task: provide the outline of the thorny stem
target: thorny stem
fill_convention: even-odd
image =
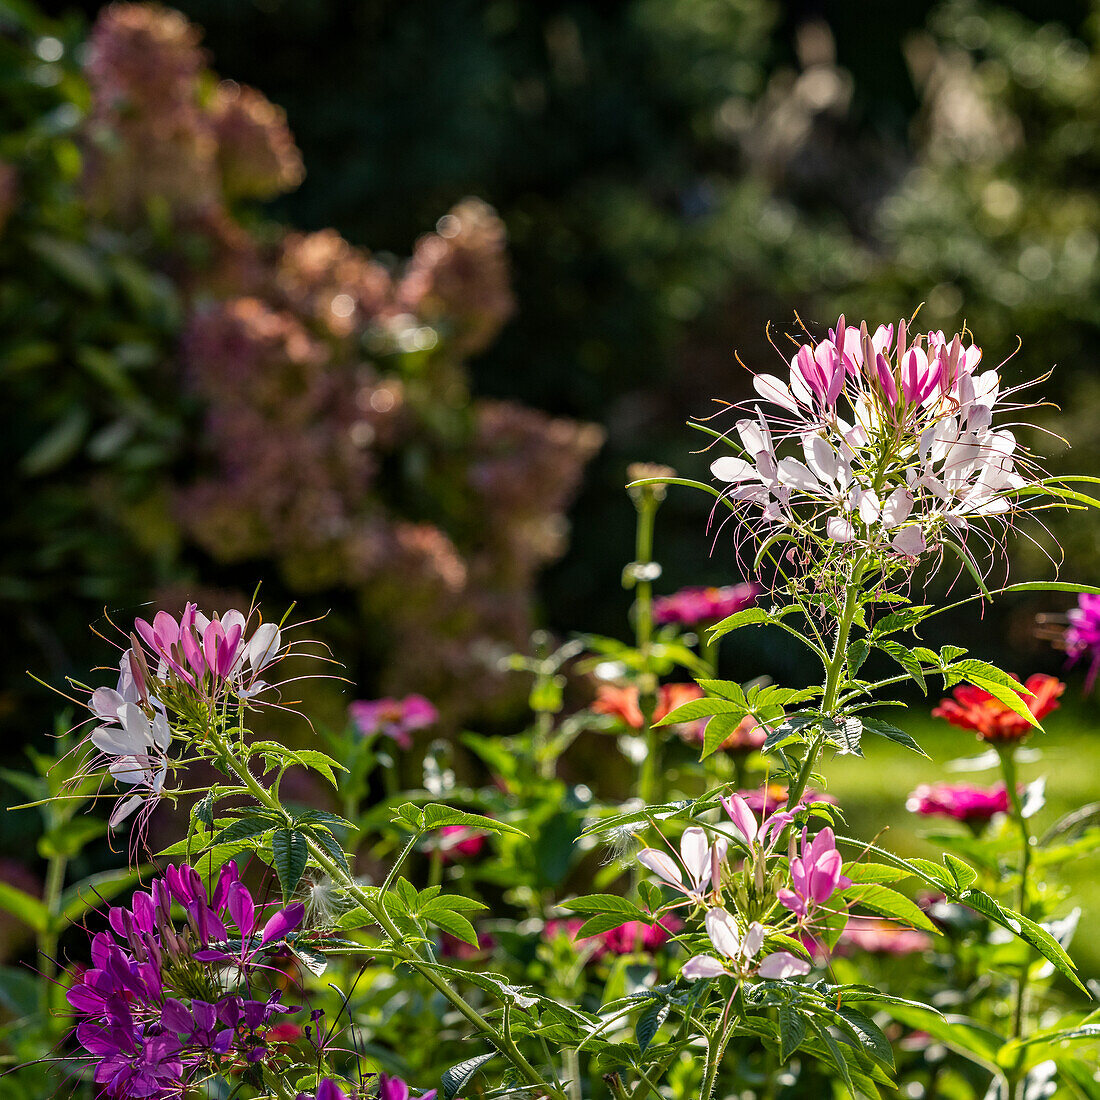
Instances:
[[[386,911],[384,905],[362,887],[311,838],[307,838],[311,855],[327,874],[367,911],[391,941],[395,957],[415,970],[449,1001],[474,1027],[492,1040],[512,1063],[527,1082],[557,1100],[568,1100],[563,1092],[547,1082],[527,1060],[508,1034],[496,1030],[457,990],[452,988],[406,940]],[[227,742],[211,730],[209,738],[231,772],[260,804],[289,820],[280,802],[253,776],[246,764],[235,755]]]

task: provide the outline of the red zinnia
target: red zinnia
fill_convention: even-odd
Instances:
[[[954,689],[954,699],[944,699],[932,712],[933,717],[941,717],[957,727],[976,731],[979,739],[994,743],[1018,741],[1027,736],[1033,728],[1027,721],[989,693],[973,685],[963,684]],[[1043,674],[1034,674],[1027,679],[1025,686],[1033,693],[1030,697],[1020,697],[1036,719],[1040,720],[1059,706],[1057,699],[1065,689],[1065,685],[1054,677]]]

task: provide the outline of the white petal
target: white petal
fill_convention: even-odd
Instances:
[[[826,531],[829,538],[837,542],[848,542],[854,540],[855,534],[854,527],[848,520],[841,517],[833,516],[828,519],[826,526]]]
[[[746,933],[741,950],[743,958],[751,960],[758,954],[763,944],[765,936],[765,930],[759,922],[753,922],[749,927]]]
[[[112,727],[99,727],[92,734],[90,739],[93,745],[101,752],[109,755],[120,756],[126,756],[142,752],[147,747],[143,741],[133,739],[126,731]]]
[[[103,720],[113,720],[117,719],[119,709],[126,700],[120,692],[107,687],[101,687],[93,691],[89,703],[89,707],[96,716]]]
[[[134,785],[152,780],[152,775],[142,757],[134,756],[122,756],[110,765],[109,770],[116,781],[129,785]]]
[[[781,484],[809,493],[820,494],[823,488],[820,482],[804,464],[793,458],[785,457],[778,464],[778,478]]]
[[[712,943],[719,954],[734,959],[739,953],[741,946],[741,940],[732,916],[724,908],[716,907],[708,910],[705,919],[706,931]]]
[[[253,671],[257,673],[274,659],[281,647],[281,633],[275,623],[264,623],[259,626],[249,642],[248,647],[248,661]]]
[[[151,746],[153,742],[150,723],[145,714],[137,704],[126,702],[120,707],[118,713],[120,722],[128,734],[146,746]]]
[[[727,973],[725,967],[717,960],[710,956],[702,955],[688,960],[682,967],[681,973],[684,978],[692,981],[704,978],[712,978]]]
[[[695,884],[701,884],[704,880],[709,881],[711,869],[710,858],[710,848],[705,831],[697,826],[686,829],[681,838],[680,848],[682,860],[690,878]]]
[[[904,528],[891,540],[891,547],[898,553],[908,557],[916,557],[925,551],[926,545],[924,533],[919,525],[914,524]]]
[[[759,977],[767,979],[785,979],[806,974],[810,969],[810,964],[806,961],[797,957],[790,953],[781,951],[770,954],[761,963],[757,972]]]
[[[873,490],[865,490],[859,494],[858,507],[861,520],[866,524],[871,524],[880,516],[880,502]]]
[[[906,488],[900,487],[893,491],[887,499],[882,509],[882,522],[888,528],[893,528],[904,522],[912,512],[914,503],[912,495]]]
[[[648,847],[639,852],[638,857],[639,862],[648,869],[655,873],[671,885],[682,887],[683,879],[680,869],[675,862],[668,854]]]
[[[820,435],[814,435],[804,442],[804,448],[807,464],[819,480],[836,482],[840,463],[838,457],[832,447]]]
[[[798,406],[789,389],[780,379],[772,375],[755,375],[753,381],[754,387],[761,397],[790,411],[797,412]]]
[[[152,724],[152,736],[155,745],[163,751],[167,749],[171,743],[172,733],[168,722],[166,716],[163,712],[158,712],[156,715]]]
[[[711,472],[714,477],[722,481],[734,483],[750,480],[756,478],[756,470],[751,464],[744,460],[731,456],[724,456],[715,460],[711,465]]]
[[[109,817],[109,827],[113,828],[119,824],[140,806],[145,800],[143,795],[134,795],[118,805]]]

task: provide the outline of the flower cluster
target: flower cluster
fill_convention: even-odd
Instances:
[[[980,740],[994,744],[1016,743],[1028,736],[1034,728],[1028,721],[990,693],[973,685],[963,684],[954,689],[953,698],[943,700],[932,712],[933,716],[943,718],[958,728],[974,730]],[[1030,694],[1021,698],[1033,716],[1039,721],[1059,706],[1058,699],[1065,690],[1065,684],[1050,675],[1034,674],[1027,679],[1024,685]]]
[[[927,550],[964,541],[974,521],[996,521],[1011,510],[1014,493],[1027,483],[1017,466],[1020,455],[1013,432],[993,425],[995,414],[1009,407],[996,370],[978,371],[983,353],[959,334],[947,338],[942,332],[912,333],[905,320],[869,331],[867,324],[848,325],[842,316],[826,339],[799,345],[789,361],[789,381],[767,374],[754,375],[754,386],[764,405],[750,406],[751,415],[735,424],[742,455],[717,458],[710,470],[726,486],[723,495],[740,514],[756,513],[765,530],[783,530],[821,544],[857,544],[883,557],[915,558]],[[787,440],[794,440],[794,454],[780,453]]]
[[[733,888],[734,872],[729,865],[730,841],[722,835],[710,842],[705,829],[694,825],[685,830],[680,839],[679,860],[658,849],[646,848],[637,854],[639,862],[685,899],[672,904],[669,908],[705,909],[705,928],[715,953],[694,956],[684,966],[683,975],[690,980],[727,974],[739,978],[789,978],[807,973],[811,967],[805,960],[782,950],[758,957],[770,932],[808,936],[835,893],[853,885],[842,873],[843,862],[830,827],[822,828],[812,839],[803,828],[800,854],[790,859],[787,876],[791,885],[778,888],[772,896],[795,917],[795,924],[782,924],[770,930],[756,920],[741,919],[725,907],[722,896],[744,893]],[[768,868],[781,837],[794,820],[794,815],[784,810],[764,810],[758,818],[742,794],[720,799],[731,823],[734,838],[747,854],[743,872],[758,896],[772,890],[774,868]]]
[[[178,620],[163,610],[156,615],[152,624],[138,617],[130,637],[131,647],[122,654],[116,688],[100,687],[92,691],[88,706],[98,724],[87,739],[95,752],[90,766],[105,762],[110,775],[119,783],[135,789],[133,794],[120,800],[109,819],[114,828],[149,800],[152,805],[162,796],[171,762],[168,753],[174,735],[168,713],[202,720],[226,699],[255,701],[272,686],[259,678],[289,651],[277,624],[260,622],[252,628],[249,617],[234,609],[209,617],[189,602]]]
[[[91,946],[92,967],[75,976],[67,997],[77,1016],[75,1038],[94,1064],[94,1079],[105,1095],[116,1097],[159,1097],[180,1094],[189,1080],[215,1067],[261,1062],[277,1056],[269,1034],[273,1018],[297,1010],[282,1004],[278,990],[262,1001],[254,996],[266,968],[266,956],[298,928],[304,913],[300,901],[277,909],[264,920],[248,889],[241,883],[235,862],[226,863],[210,893],[193,867],[169,865],[163,877],[153,880],[150,891],[134,893],[130,908],[111,907],[107,930],[94,935]],[[186,923],[180,928],[172,919],[173,902],[183,908]]]

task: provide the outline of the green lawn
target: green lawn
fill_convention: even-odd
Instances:
[[[984,748],[971,734],[929,717],[927,710],[914,708],[907,712],[896,712],[892,720],[912,734],[932,759],[926,759],[875,736],[864,739],[865,758],[835,757],[825,765],[829,792],[840,800],[853,835],[869,839],[885,824],[889,826],[879,842],[900,854],[939,859],[942,853],[920,835],[926,831],[942,831],[947,819],[927,819],[908,813],[904,807],[907,794],[919,783],[945,780],[989,786],[1000,779],[998,771],[958,773],[945,768],[951,760],[977,755]],[[1045,774],[1047,778],[1047,805],[1033,820],[1038,833],[1062,815],[1085,804],[1100,801],[1100,707],[1073,697],[1046,719],[1044,732],[1032,736],[1027,747],[1041,750],[1042,759],[1021,767],[1021,780],[1026,782]],[[1065,909],[1075,904],[1083,908],[1081,923],[1071,951],[1085,977],[1100,977],[1100,856],[1099,852],[1065,865],[1063,877],[1073,894]]]

